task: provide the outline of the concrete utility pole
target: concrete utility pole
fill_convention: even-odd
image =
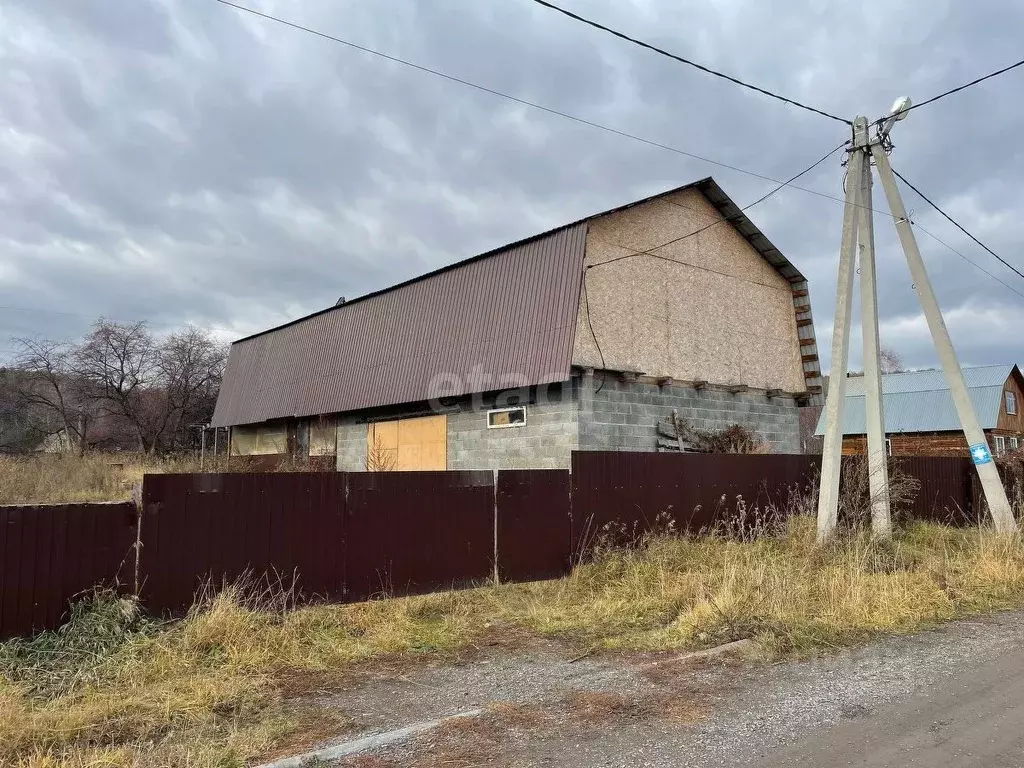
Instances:
[[[873,532],[885,538],[891,534],[883,407],[882,403],[871,194],[871,160],[874,160],[897,230],[970,449],[997,532],[1016,532],[1016,522],[969,395],[967,387],[886,154],[892,149],[887,137],[896,122],[906,117],[906,111],[911,106],[909,98],[897,101],[888,117],[881,121],[876,136],[869,137],[867,119],[859,116],[854,122],[854,135],[849,159],[833,340],[830,384],[826,407],[826,426],[818,510],[818,543],[831,539],[837,526],[838,503],[853,272],[853,246],[859,240],[861,255],[861,275],[868,458]]]
[[[965,380],[917,244],[910,220],[904,206],[886,154],[880,144],[873,144],[872,151],[882,185],[895,221],[896,229],[910,269],[928,325],[947,379],[958,415],[997,531],[1006,533],[1017,531],[1017,524],[981,426],[969,395]]]
[[[867,436],[869,485],[872,533],[876,537],[886,539],[891,537],[892,530],[889,487],[888,460],[879,355],[879,337],[873,225],[872,180],[870,161],[867,154],[869,142],[865,120],[861,139],[865,154],[862,170],[858,236],[860,240],[861,306],[866,427]]]
[[[849,158],[840,255],[835,315],[832,340],[829,390],[825,405],[826,425],[821,470],[818,512],[818,542],[823,543],[833,535],[837,524],[843,429],[845,413],[846,376],[851,317],[854,269],[854,250],[856,238],[856,225],[860,185],[858,181],[865,158],[864,152],[854,149]]]

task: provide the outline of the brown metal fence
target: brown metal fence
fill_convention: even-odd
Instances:
[[[140,519],[141,558],[138,563],[144,604],[154,613],[181,613],[207,581],[216,587],[243,577],[295,588],[298,597],[338,601],[422,592],[488,580],[497,568],[505,582],[557,577],[568,573],[573,562],[604,533],[615,539],[639,535],[672,518],[678,529],[693,532],[745,515],[749,523],[768,508],[785,508],[792,492],[805,489],[817,473],[817,458],[804,456],[740,456],[594,452],[573,454],[571,471],[534,470],[491,472],[203,474],[145,476],[141,517],[130,503],[0,507],[0,637],[58,627],[71,598],[96,584],[133,585],[136,564],[132,552]],[[897,465],[922,483],[911,513],[916,517],[955,524],[976,523],[974,469],[966,458],[900,458]]]
[[[716,455],[607,452],[576,452],[572,458],[572,550],[580,554],[605,535],[613,540],[629,539],[667,524],[670,519],[679,530],[697,532],[745,514],[750,521],[756,515],[785,506],[791,492],[806,488],[817,472],[817,458],[800,455]]]
[[[348,536],[346,582],[348,600],[360,600],[376,595],[412,594],[486,580],[493,574],[494,554],[494,489],[492,471],[477,472],[395,472],[347,474],[347,508],[346,521]]]
[[[155,612],[179,612],[191,605],[197,592],[209,581],[214,587],[246,578],[292,589],[305,598],[340,599],[344,592],[345,518],[344,511],[345,475],[322,473],[231,474],[181,474],[145,475],[143,487],[142,554],[142,602]]]
[[[564,470],[514,470],[498,472],[497,499],[496,541],[500,580],[505,581],[527,581],[561,577],[568,574],[571,567],[571,505],[569,472]]]
[[[133,503],[77,504],[0,507],[0,637],[5,638],[58,627],[66,615],[71,599],[98,585],[130,587],[133,579],[136,512]]]
[[[964,458],[940,457],[899,457],[892,461],[908,476],[920,481],[920,488],[913,501],[908,514],[912,518],[959,526],[977,524],[977,511],[981,507],[975,504],[974,493],[977,476],[971,460]]]

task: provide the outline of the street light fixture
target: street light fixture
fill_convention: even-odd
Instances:
[[[894,126],[896,122],[905,119],[908,111],[912,106],[912,100],[905,96],[898,99],[894,102],[889,114],[882,122],[879,128],[879,136],[887,136]]]

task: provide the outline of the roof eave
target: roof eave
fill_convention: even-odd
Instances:
[[[715,181],[711,176],[692,184],[700,190],[722,215],[750,244],[753,248],[787,280],[791,283],[806,282],[806,277],[794,266],[747,216],[744,212]]]

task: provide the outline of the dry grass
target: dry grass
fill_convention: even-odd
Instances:
[[[123,501],[131,499],[135,488],[140,485],[144,474],[200,472],[198,456],[185,455],[166,457],[129,453],[93,453],[85,456],[48,454],[21,456],[0,455],[0,504],[32,504]],[[275,457],[232,457],[229,465],[223,455],[217,463],[208,457],[205,463],[205,470],[222,472],[267,471],[267,462]],[[274,465],[272,472],[309,471],[308,463],[283,459]]]
[[[190,457],[170,459],[134,454],[94,454],[83,457],[45,454],[36,456],[0,456],[0,504],[85,502],[90,501],[128,501],[144,473],[198,472],[198,459]]]
[[[353,725],[286,699],[309,686],[295,680],[335,680],[362,661],[456,650],[485,640],[491,625],[560,638],[581,649],[668,650],[704,647],[744,637],[756,638],[777,654],[795,655],[860,642],[880,632],[907,632],[961,616],[1024,605],[1024,545],[986,530],[957,530],[919,523],[908,528],[893,545],[881,546],[862,534],[851,535],[825,550],[814,547],[814,522],[801,517],[777,535],[746,542],[715,538],[656,538],[634,551],[610,551],[560,581],[496,587],[342,606],[318,606],[289,611],[259,609],[229,589],[180,622],[161,626],[148,624],[122,605],[83,612],[81,621],[60,635],[48,635],[29,644],[0,646],[0,766],[231,766],[299,744],[306,729],[344,731]]]
[[[583,724],[593,725],[606,723],[625,717],[637,717],[646,713],[643,705],[625,694],[617,692],[601,691],[578,691],[570,694],[565,703],[571,718]]]

